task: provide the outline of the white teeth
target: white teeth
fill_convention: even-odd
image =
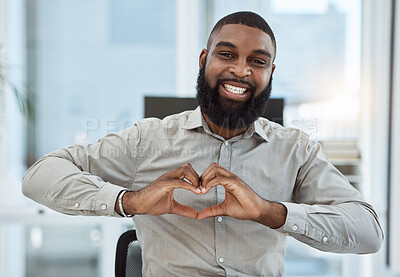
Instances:
[[[224,84],[224,87],[229,91],[235,94],[242,94],[247,90],[246,88],[242,88],[234,86],[228,84]]]

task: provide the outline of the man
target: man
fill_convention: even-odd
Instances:
[[[319,144],[308,139],[307,135],[298,130],[288,129],[259,117],[270,94],[276,47],[274,35],[265,20],[252,12],[238,12],[222,18],[211,32],[207,46],[200,54],[197,98],[200,105],[196,110],[170,116],[163,120],[147,119],[140,121],[133,127],[116,134],[108,135],[92,145],[71,147],[55,151],[42,158],[29,169],[23,181],[23,194],[53,209],[67,214],[125,216],[132,214],[143,251],[143,275],[148,276],[217,276],[283,276],[286,239],[289,235],[317,249],[340,253],[369,253],[377,251],[381,246],[383,235],[376,215],[372,208],[336,169],[326,159]]]

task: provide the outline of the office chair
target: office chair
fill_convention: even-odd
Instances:
[[[137,242],[136,230],[128,230],[119,237],[117,244],[116,252],[115,269],[115,277],[142,277],[142,259],[141,250],[138,240]]]

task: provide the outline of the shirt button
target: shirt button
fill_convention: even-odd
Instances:
[[[75,208],[79,208],[80,205],[79,202],[76,202],[74,205]]]
[[[229,145],[229,141],[224,141],[225,146],[228,146]]]
[[[219,257],[218,261],[221,263],[225,262],[224,261],[223,257]]]
[[[328,237],[326,236],[325,235],[322,239],[322,240],[324,243],[328,241]]]
[[[103,204],[102,203],[101,208],[104,212],[107,208],[107,205]]]
[[[292,228],[293,231],[297,231],[298,230],[298,226],[297,225],[293,225]]]
[[[221,223],[223,221],[222,217],[218,217],[217,220],[217,221]]]

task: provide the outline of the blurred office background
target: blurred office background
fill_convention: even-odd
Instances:
[[[217,20],[228,13],[240,10],[252,10],[264,16],[274,30],[277,41],[277,55],[272,96],[285,98],[284,125],[301,128],[323,144],[329,158],[376,209],[386,235],[382,250],[372,255],[340,255],[323,253],[289,238],[286,260],[286,276],[355,277],[400,277],[400,199],[400,147],[400,114],[396,107],[400,107],[400,3],[394,0],[97,0],[0,0],[0,68],[8,82],[0,81],[0,277],[95,276],[113,276],[116,240],[123,231],[134,227],[129,219],[74,217],[55,213],[24,198],[20,191],[22,178],[27,168],[38,158],[50,151],[76,143],[85,144],[94,142],[100,137],[127,127],[143,117],[144,95],[194,97],[199,53],[205,47],[208,34]],[[35,116],[21,113],[14,89],[34,100]]]

